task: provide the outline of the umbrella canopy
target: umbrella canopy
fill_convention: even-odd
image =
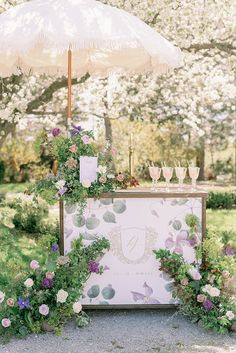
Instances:
[[[137,73],[152,72],[160,74],[182,65],[182,55],[180,49],[174,46],[154,30],[136,17],[126,12],[93,0],[34,0],[12,8],[0,15],[0,76],[4,77],[16,73],[18,67],[23,72],[32,72],[63,75],[67,73],[68,67],[68,49],[72,50],[73,54],[72,61],[72,74],[79,76],[88,73],[102,76],[107,75],[111,72]]]

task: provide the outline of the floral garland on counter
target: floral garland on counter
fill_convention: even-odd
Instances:
[[[86,203],[87,197],[93,197],[97,198],[100,194],[108,192],[113,192],[118,188],[124,189],[130,186],[138,186],[138,181],[127,173],[122,173],[114,174],[112,164],[112,157],[108,145],[102,153],[97,153],[94,144],[94,136],[92,131],[83,130],[80,126],[73,125],[68,137],[64,136],[59,128],[53,128],[51,137],[45,136],[42,144],[46,145],[52,156],[57,162],[57,173],[52,173],[45,178],[37,182],[32,191],[39,195],[49,203],[52,204],[59,200],[65,200],[69,203],[80,203],[82,210]],[[80,156],[93,157],[98,157],[97,177],[95,181],[85,180],[81,183],[80,180]]]
[[[177,298],[180,304],[180,309],[182,313],[188,316],[195,322],[199,322],[199,324],[205,328],[214,330],[220,333],[226,333],[232,330],[236,332],[236,319],[235,286],[236,260],[232,247],[224,245],[218,233],[211,229],[208,234],[202,245],[198,248],[198,253],[203,255],[204,260],[201,265],[194,263],[190,264],[185,261],[182,255],[165,249],[155,250],[154,252],[160,263],[160,270],[164,272],[173,280],[172,287],[172,294],[173,298]],[[232,293],[229,291],[230,285]]]
[[[109,242],[104,238],[97,239],[91,245],[84,247],[81,237],[72,243],[72,251],[66,256],[60,256],[57,244],[52,244],[51,251],[45,264],[41,266],[37,260],[32,260],[29,266],[29,271],[19,274],[12,285],[11,289],[6,289],[0,288],[0,335],[4,335],[6,339],[13,335],[25,336],[30,333],[37,333],[45,331],[52,331],[56,333],[60,333],[62,327],[65,322],[74,317],[79,327],[87,325],[89,321],[88,317],[82,310],[82,306],[80,302],[84,285],[92,273],[102,274],[105,268],[96,261],[97,258],[101,258],[109,248]]]

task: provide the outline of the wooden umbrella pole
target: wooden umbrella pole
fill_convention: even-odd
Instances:
[[[68,96],[67,115],[67,131],[69,135],[69,129],[71,122],[72,118],[71,107],[72,87],[72,53],[71,48],[69,48],[68,53]],[[54,160],[52,166],[52,171],[55,176],[57,175],[57,162],[58,161]]]
[[[68,128],[72,119],[71,106],[72,88],[72,53],[71,48],[69,48],[68,53],[68,98],[67,115],[67,128]]]

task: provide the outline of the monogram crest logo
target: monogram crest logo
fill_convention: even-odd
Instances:
[[[132,227],[128,228],[116,227],[109,234],[108,233],[111,245],[111,250],[116,257],[123,263],[128,264],[139,264],[144,263],[148,260],[151,255],[156,243],[158,237],[158,233],[152,228],[148,227],[142,228]]]

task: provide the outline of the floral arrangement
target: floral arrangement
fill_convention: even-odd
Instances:
[[[59,128],[54,128],[50,138],[46,138],[50,153],[57,163],[57,172],[52,173],[47,177],[39,181],[36,185],[33,190],[51,204],[59,200],[65,200],[72,203],[77,202],[83,206],[86,202],[87,197],[98,197],[101,193],[112,192],[117,188],[125,188],[138,185],[137,181],[134,177],[130,177],[127,173],[121,173],[115,174],[113,170],[112,156],[107,145],[102,153],[97,153],[94,144],[94,136],[92,131],[83,130],[80,126],[76,126],[72,124],[72,128],[66,137]],[[98,157],[97,177],[95,181],[85,180],[81,183],[80,180],[80,156]],[[43,143],[45,147],[45,138]]]
[[[225,246],[217,232],[211,230],[201,246],[198,250],[198,254],[203,254],[202,261],[189,264],[184,260],[183,255],[163,249],[154,252],[157,258],[160,262],[160,270],[166,273],[173,280],[172,291],[172,296],[180,301],[180,310],[195,321],[200,323],[203,327],[223,333],[236,329],[236,305],[233,299],[233,294],[228,290],[236,271],[236,265],[235,256],[231,246]]]
[[[46,262],[43,266],[36,260],[32,260],[29,265],[29,269],[26,273],[22,273],[17,276],[11,288],[0,288],[0,334],[9,337],[13,335],[25,336],[30,333],[38,333],[42,331],[52,331],[59,333],[64,323],[71,318],[75,318],[78,326],[85,326],[89,321],[88,317],[82,310],[82,306],[80,302],[84,285],[92,272],[99,274],[103,272],[104,268],[97,263],[97,259],[102,257],[109,247],[109,243],[105,238],[97,239],[90,245],[85,248],[81,237],[74,241],[71,252],[66,256],[60,256],[58,249],[58,245],[53,243]]]

